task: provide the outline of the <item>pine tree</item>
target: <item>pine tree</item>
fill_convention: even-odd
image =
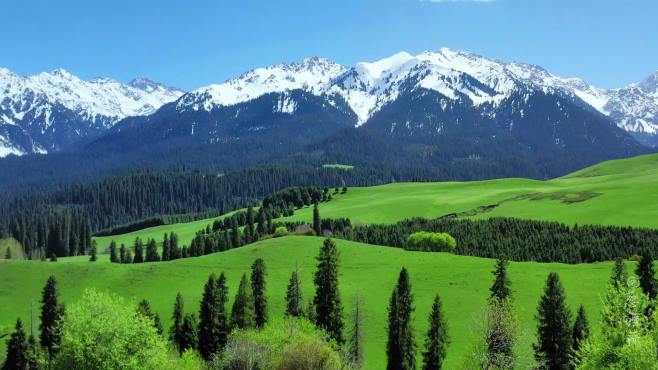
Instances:
[[[313,229],[318,236],[321,235],[322,230],[321,229],[321,222],[319,210],[318,206],[318,202],[314,204],[313,215]]]
[[[119,250],[119,257],[120,263],[126,263],[126,249],[124,244],[122,243]]]
[[[653,262],[653,258],[651,252],[646,248],[641,255],[641,257],[636,269],[636,273],[639,279],[640,286],[643,292],[647,295],[650,300],[654,300],[658,294],[658,290],[655,277],[655,272]]]
[[[64,312],[64,308],[59,302],[57,282],[53,275],[48,280],[42,292],[42,302],[40,318],[40,342],[42,347],[47,351],[48,355],[52,358],[55,354],[61,338],[60,323]]]
[[[251,266],[251,280],[254,304],[255,316],[255,323],[257,328],[263,328],[267,322],[268,318],[267,306],[266,285],[265,277],[266,275],[266,266],[264,260],[261,258],[257,258]]]
[[[412,324],[412,314],[414,310],[413,303],[413,299],[409,277],[407,270],[403,268],[400,273],[397,284],[393,291],[389,304],[388,325],[387,356],[387,370],[411,370],[415,369],[415,343]]]
[[[491,298],[499,301],[503,301],[511,297],[511,293],[510,282],[508,277],[507,272],[508,261],[502,257],[497,260],[495,269],[493,272],[495,279],[493,284],[490,290],[491,294]]]
[[[110,262],[113,263],[120,263],[120,261],[117,255],[117,250],[116,243],[115,241],[111,241],[109,248],[110,252]]]
[[[612,274],[610,282],[614,287],[618,287],[623,286],[627,283],[628,279],[628,275],[626,271],[623,259],[617,258],[614,265]]]
[[[579,308],[573,327],[572,332],[572,358],[576,357],[585,340],[589,337],[590,331],[589,325],[583,305],[582,304]]]
[[[211,359],[212,355],[219,352],[226,344],[230,330],[226,308],[226,304],[228,300],[228,290],[225,276],[222,272],[218,280],[213,273],[209,278],[205,286],[200,308],[199,337],[199,350],[203,358],[207,360]]]
[[[254,214],[253,207],[249,206],[247,210],[246,220],[245,233],[245,244],[249,244],[255,241],[254,238]]]
[[[145,299],[144,299],[138,303],[138,312],[149,319],[153,324],[159,335],[163,335],[163,329],[159,315],[151,310],[150,303]]]
[[[425,351],[423,354],[423,370],[437,370],[441,369],[447,353],[447,348],[450,342],[447,330],[447,324],[443,316],[442,304],[439,295],[437,294],[434,300],[429,318],[429,325],[430,323],[425,342]]]
[[[313,300],[316,314],[315,321],[317,326],[327,332],[330,338],[334,339],[339,345],[343,343],[342,330],[343,332],[342,307],[338,285],[338,274],[339,254],[336,245],[332,240],[327,238],[324,242],[317,259],[317,270],[314,277],[314,282],[316,289],[314,300]]]
[[[169,240],[170,246],[170,259],[177,259],[181,257],[181,251],[179,250],[178,241],[178,237],[176,233],[172,232],[171,232]]]
[[[535,358],[541,369],[554,370],[569,370],[569,366],[572,343],[571,314],[566,305],[566,298],[564,289],[556,273],[550,273],[547,280],[545,289],[539,303],[537,317],[538,325],[537,329],[538,343],[533,346],[535,353]]]
[[[40,351],[37,342],[36,338],[31,334],[28,339],[27,346],[27,370],[37,370],[42,368],[40,361]]]
[[[145,261],[148,262],[156,262],[160,261],[160,257],[157,250],[157,245],[155,240],[154,239],[150,239],[147,244]]]
[[[90,257],[89,261],[90,260],[92,262],[96,262],[97,260],[97,243],[94,239],[93,241],[89,251]]]
[[[164,233],[162,251],[162,261],[167,261],[171,259],[170,254],[170,245],[169,238],[167,233]]]
[[[134,253],[133,263],[143,263],[144,261],[144,248],[142,240],[138,237],[135,241],[134,248]]]
[[[300,317],[304,315],[303,300],[301,285],[301,282],[298,273],[297,269],[292,272],[290,280],[287,288],[286,297],[286,311],[285,315],[289,317]]]
[[[183,332],[182,330],[184,318],[184,300],[180,292],[179,292],[176,297],[173,314],[172,315],[172,325],[169,332],[170,333],[169,338],[172,343],[174,343],[180,354],[184,351],[182,344],[183,340]]]
[[[185,350],[192,349],[197,349],[199,345],[198,329],[197,328],[198,326],[196,316],[193,314],[187,314],[184,318],[183,323],[181,327],[179,350],[182,354]]]
[[[361,298],[359,295],[355,295],[354,311],[352,327],[348,340],[348,352],[349,360],[353,368],[362,368],[364,361],[364,352],[363,343],[364,339],[363,324],[363,310]]]
[[[232,222],[231,243],[233,248],[237,248],[241,246],[242,246],[240,233],[239,226],[236,220],[234,219],[233,218]]]
[[[264,235],[267,233],[266,228],[266,219],[265,212],[263,207],[260,207],[259,210],[257,217],[257,225],[256,230],[259,235]]]
[[[255,324],[254,299],[251,286],[246,274],[243,274],[232,308],[231,315],[231,324],[233,328],[244,329],[254,328]]]
[[[11,334],[10,338],[7,342],[7,349],[6,360],[1,370],[23,370],[27,369],[28,359],[28,343],[22,322],[19,317],[16,322],[15,331]]]

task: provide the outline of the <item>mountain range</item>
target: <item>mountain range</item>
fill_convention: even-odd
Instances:
[[[18,159],[0,161],[0,169],[23,177],[48,170],[63,177],[72,161],[94,173],[110,169],[117,171],[138,167],[170,168],[174,166],[224,172],[265,163],[346,163],[388,171],[394,179],[467,179],[520,176],[548,179],[597,162],[644,153],[658,143],[658,72],[642,82],[618,89],[606,90],[591,85],[580,79],[559,77],[536,65],[500,61],[467,52],[442,49],[414,55],[404,52],[373,62],[364,62],[348,67],[317,56],[295,63],[278,64],[249,71],[236,78],[187,92],[141,78],[126,85],[104,77],[85,82],[63,70],[24,78],[0,69],[0,155],[50,152],[47,156],[31,155]]]

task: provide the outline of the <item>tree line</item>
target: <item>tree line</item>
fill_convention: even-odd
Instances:
[[[335,233],[335,237],[371,244],[389,246],[408,249],[415,249],[409,242],[409,236],[417,232],[428,232],[447,233],[456,239],[457,243],[454,254],[491,258],[505,257],[517,261],[557,262],[573,264],[612,260],[618,257],[629,258],[639,255],[645,248],[658,253],[658,231],[642,228],[598,225],[570,226],[557,222],[526,220],[511,218],[492,218],[484,220],[477,220],[442,218],[434,219],[415,218],[388,225],[358,225]]]

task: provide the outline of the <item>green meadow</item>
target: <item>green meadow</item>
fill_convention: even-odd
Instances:
[[[88,262],[86,257],[61,258],[58,262],[0,261],[0,326],[11,325],[18,315],[29,321],[31,304],[37,307],[40,291],[49,275],[54,275],[59,279],[63,301],[68,302],[75,300],[84,288],[91,287],[113,291],[136,302],[146,297],[161,316],[165,327],[169,326],[176,292],[184,294],[187,311],[197,312],[203,286],[209,274],[226,272],[231,293],[235,295],[241,274],[248,272],[252,261],[261,256],[268,266],[267,286],[271,320],[283,317],[285,289],[291,272],[298,266],[302,279],[305,300],[311,298],[313,293],[312,275],[315,269],[315,259],[322,241],[319,237],[290,236],[265,240],[245,247],[201,257],[166,262],[129,265],[110,264],[107,256],[101,256],[97,263]],[[417,343],[421,346],[433,297],[438,292],[442,297],[452,340],[445,368],[456,368],[462,363],[478,325],[492,279],[493,260],[439,253],[410,252],[399,249],[336,240],[341,255],[340,286],[347,326],[350,320],[353,299],[358,293],[364,302],[367,369],[381,369],[385,367],[386,320],[388,301],[401,267],[406,266],[410,272],[416,309],[414,319]],[[524,363],[531,363],[531,346],[535,333],[534,314],[548,272],[558,272],[564,284],[570,306],[574,311],[583,303],[593,324],[599,317],[599,297],[604,290],[611,271],[612,263],[581,265],[526,263],[511,263],[509,268],[516,310],[520,323],[520,345],[518,349]]]

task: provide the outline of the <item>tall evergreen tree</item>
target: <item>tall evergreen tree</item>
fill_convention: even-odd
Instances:
[[[233,248],[237,248],[241,246],[242,245],[240,232],[238,222],[234,219],[232,219],[231,243]]]
[[[131,250],[129,248],[125,248],[125,251],[123,263],[125,264],[129,264],[133,263],[133,258]]]
[[[313,300],[316,313],[315,322],[318,327],[325,330],[329,335],[333,339],[339,344],[343,344],[343,338],[342,334],[343,328],[342,307],[338,285],[338,276],[339,254],[336,245],[330,238],[324,240],[318,258],[317,270],[314,277],[314,283],[316,287],[315,295]]]
[[[174,306],[174,310],[172,316],[172,325],[169,332],[169,339],[176,347],[181,355],[184,350],[182,345],[183,341],[183,330],[182,330],[184,318],[184,301],[183,297],[180,292],[177,294]]]
[[[115,263],[120,263],[121,261],[118,256],[117,254],[117,250],[116,243],[113,239],[113,241],[111,241],[109,249],[110,251],[110,262]]]
[[[246,274],[243,274],[232,308],[231,315],[231,324],[233,328],[244,329],[254,328],[255,324],[254,299],[251,286]]]
[[[148,318],[152,322],[154,327],[160,336],[163,334],[163,329],[161,321],[158,313],[153,312],[148,301],[149,300],[144,299],[138,303],[138,307],[137,309],[139,313]]]
[[[158,253],[157,246],[155,239],[150,239],[147,244],[145,261],[148,262],[155,262],[160,261],[160,257]]]
[[[247,210],[245,230],[245,244],[249,244],[255,241],[254,238],[254,233],[255,229],[254,224],[254,211],[252,206],[249,206]]]
[[[623,286],[627,283],[628,279],[628,275],[625,267],[623,259],[616,257],[610,282],[614,287],[618,287]]]
[[[318,236],[321,235],[322,230],[321,229],[321,222],[319,210],[317,201],[314,205],[313,214],[313,229]]]
[[[205,286],[200,309],[199,336],[199,350],[203,358],[209,360],[216,353],[223,349],[226,344],[230,330],[226,308],[226,304],[228,300],[228,290],[225,276],[222,272],[219,279],[212,273]]]
[[[170,259],[177,259],[181,257],[181,252],[178,245],[178,236],[176,233],[172,232],[171,231],[169,240],[170,246]]]
[[[388,321],[387,360],[387,370],[414,370],[416,366],[415,359],[415,353],[416,347],[412,325],[413,299],[409,277],[407,270],[403,268],[400,273],[397,284],[393,291],[389,304]]]
[[[61,338],[60,325],[64,310],[63,306],[59,302],[59,295],[57,285],[57,281],[53,275],[47,281],[42,293],[42,302],[40,318],[40,342],[43,349],[47,351],[48,355],[52,358],[55,354]]]
[[[126,257],[127,259],[126,253],[126,249],[124,244],[122,243],[119,250],[119,255],[120,263],[126,263]],[[132,262],[131,260],[130,262]]]
[[[426,336],[425,345],[425,350],[423,353],[423,370],[440,370],[447,353],[447,348],[449,344],[449,337],[447,331],[447,324],[443,316],[442,304],[439,295],[437,294],[434,300],[429,318],[429,328]]]
[[[266,217],[264,207],[260,207],[259,210],[257,217],[257,225],[256,229],[257,233],[261,236],[266,234],[267,233],[266,228]]]
[[[576,357],[585,340],[589,337],[590,331],[589,325],[583,305],[580,305],[573,327],[572,332],[572,358]]]
[[[267,307],[266,284],[266,266],[264,260],[261,258],[257,258],[251,266],[251,280],[254,304],[255,316],[255,323],[257,328],[263,328],[267,322],[268,316]]]
[[[300,317],[304,315],[303,298],[301,286],[301,282],[298,274],[298,270],[296,269],[292,272],[287,289],[286,296],[286,310],[285,315],[289,317]]]
[[[135,239],[134,250],[135,255],[134,253],[133,263],[143,263],[144,261],[144,246],[142,241],[139,237]]]
[[[181,329],[179,348],[181,353],[189,349],[197,349],[199,345],[199,341],[196,316],[192,314],[185,315]]]
[[[354,302],[354,310],[352,326],[348,339],[348,346],[347,351],[351,365],[355,368],[361,368],[365,360],[363,342],[364,342],[363,317],[363,310],[361,297],[356,294]]]
[[[28,369],[28,343],[22,322],[19,317],[16,322],[15,329],[7,342],[7,349],[6,360],[1,370],[24,370]]]
[[[569,366],[572,342],[571,313],[566,305],[566,298],[564,289],[556,273],[549,273],[544,291],[540,300],[536,317],[538,322],[537,332],[538,340],[537,344],[533,345],[535,353],[535,358],[541,369],[552,370],[567,370],[571,367]]]
[[[90,260],[92,262],[96,262],[97,260],[97,243],[95,239],[94,241],[93,239],[92,244],[89,250]]]
[[[491,298],[499,301],[503,301],[511,297],[511,292],[509,277],[508,278],[507,271],[508,261],[503,258],[499,258],[496,263],[495,271],[494,269],[493,273],[495,278],[492,286],[490,289],[491,294]]]
[[[654,300],[658,294],[657,282],[656,282],[654,265],[653,262],[653,257],[651,253],[647,248],[642,252],[641,257],[636,269],[636,273],[639,279],[640,286],[643,292],[647,295],[650,300]]]
[[[169,237],[167,233],[164,233],[162,249],[162,261],[166,261],[170,260],[170,246]]]

